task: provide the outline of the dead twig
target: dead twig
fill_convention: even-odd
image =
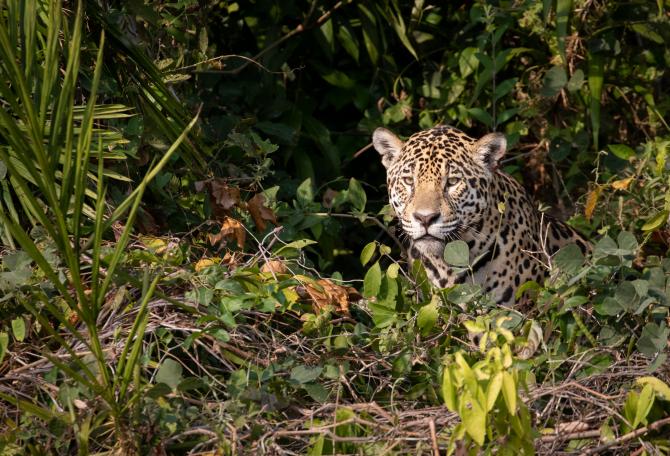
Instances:
[[[670,416],[652,423],[651,424],[628,433],[611,441],[597,447],[589,449],[580,454],[581,456],[585,456],[597,454],[613,446],[632,440],[649,432],[657,430],[666,425],[670,425]]]

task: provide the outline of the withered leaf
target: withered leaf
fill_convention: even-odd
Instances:
[[[596,206],[602,189],[598,185],[588,194],[585,209],[585,216],[589,221],[592,216]]]
[[[629,177],[623,179],[617,180],[613,182],[611,184],[614,189],[619,190],[626,190],[629,186],[632,181],[633,181],[633,177]]]
[[[212,202],[217,206],[227,212],[240,202],[240,190],[236,187],[230,187],[221,180],[218,179],[210,181],[210,194],[212,198]]]
[[[261,266],[260,271],[266,273],[285,274],[289,272],[287,267],[281,260],[277,259],[271,259],[266,262]]]
[[[273,211],[265,206],[265,197],[262,193],[258,193],[247,202],[247,209],[252,218],[257,229],[261,232],[265,231],[267,225],[266,221],[269,221],[276,225],[277,223],[276,217]]]
[[[332,208],[334,199],[336,198],[339,193],[339,192],[336,191],[330,188],[328,188],[325,192],[322,199],[322,204],[324,207],[329,209]]]
[[[306,283],[300,286],[296,287],[296,291],[301,298],[311,302],[314,312],[318,314],[328,306],[334,307],[335,311],[347,315],[349,314],[349,302],[361,299],[361,296],[355,288],[338,285],[327,279],[320,279],[313,283]]]
[[[243,225],[237,220],[226,216],[219,232],[215,234],[209,234],[209,241],[212,246],[220,245],[224,239],[229,240],[236,240],[237,244],[240,249],[243,249],[246,237],[246,232]]]

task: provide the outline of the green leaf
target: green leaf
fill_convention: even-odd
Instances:
[[[650,411],[654,401],[654,390],[650,384],[646,384],[643,388],[638,398],[636,406],[635,416],[632,425],[633,428],[637,428],[640,423],[646,423],[646,418]]]
[[[625,281],[618,284],[616,289],[614,297],[622,309],[629,311],[633,311],[636,305],[637,301],[637,295],[636,290],[633,284],[629,281]]]
[[[450,368],[445,365],[443,371],[442,386],[441,390],[443,399],[447,408],[452,412],[456,412],[458,406],[456,392],[456,388],[454,384],[454,380],[453,375]]]
[[[0,332],[0,364],[1,364],[4,357],[7,352],[7,348],[9,343],[9,335],[5,332]]]
[[[578,92],[581,88],[584,82],[584,72],[580,69],[576,69],[567,84],[567,90],[573,93]]]
[[[641,229],[644,231],[654,231],[664,226],[667,222],[670,211],[664,210],[648,219],[644,224]]]
[[[561,55],[563,64],[567,65],[566,50],[566,36],[568,35],[569,21],[570,14],[572,10],[572,0],[556,0],[556,34],[558,45],[560,55]]]
[[[374,301],[369,303],[370,310],[372,314],[372,318],[375,328],[380,329],[385,328],[389,326],[394,323],[397,319],[397,314],[394,308],[391,308],[384,304],[375,303]]]
[[[654,356],[659,352],[664,349],[667,343],[668,337],[670,335],[670,331],[662,321],[660,325],[653,322],[649,322],[644,326],[636,345],[639,351],[643,354],[650,357]]]
[[[594,307],[597,313],[601,315],[609,316],[613,316],[618,314],[625,309],[620,304],[615,298],[611,297],[606,297],[600,302],[595,304]]]
[[[575,244],[569,244],[560,249],[552,258],[553,265],[557,267],[562,272],[569,275],[572,275],[578,272],[584,262],[584,256],[579,247]]]
[[[429,334],[437,322],[439,314],[438,313],[438,306],[440,302],[440,299],[438,295],[433,295],[429,304],[421,307],[417,314],[417,325],[421,331],[422,335]]]
[[[342,24],[338,29],[337,37],[345,50],[357,63],[359,60],[359,49],[360,45],[355,35],[350,28]]]
[[[396,279],[398,276],[399,271],[400,267],[398,263],[392,263],[388,268],[386,272],[386,276],[390,279]]]
[[[354,208],[359,212],[363,212],[366,206],[367,198],[364,190],[360,183],[355,179],[351,177],[349,184],[348,192],[348,196],[349,200]]]
[[[305,247],[310,245],[317,244],[317,241],[309,239],[303,239],[299,240],[293,241],[286,244],[281,247],[274,252],[278,255],[288,250],[292,249],[299,250]]]
[[[14,271],[23,270],[29,269],[32,262],[32,258],[24,251],[20,250],[12,253],[5,254],[2,259],[2,264],[4,268],[10,271]]]
[[[444,259],[449,265],[459,267],[467,267],[469,264],[469,248],[467,242],[460,240],[456,240],[447,244],[444,249]]]
[[[546,73],[543,82],[543,86],[540,92],[541,95],[545,97],[552,97],[558,94],[568,82],[567,75],[564,66],[554,66]]]
[[[643,37],[648,39],[658,44],[664,44],[665,42],[664,37],[650,27],[654,24],[652,23],[635,23],[630,26],[634,31]]]
[[[632,233],[625,231],[621,231],[617,237],[617,241],[618,245],[621,250],[626,252],[631,255],[635,255],[639,246],[639,245],[635,237]]]
[[[461,51],[459,56],[458,63],[460,74],[462,78],[466,78],[475,71],[478,67],[479,63],[479,59],[477,58],[478,48],[472,47],[467,47]]]
[[[15,339],[20,342],[25,339],[26,332],[25,321],[21,316],[11,321],[12,331]]]
[[[326,72],[321,74],[322,78],[332,85],[340,88],[348,90],[354,88],[356,84],[354,80],[349,77],[347,73],[337,70],[331,69]]]
[[[314,200],[314,193],[312,183],[310,178],[306,178],[300,185],[297,190],[296,195],[298,202],[303,206],[310,203]]]
[[[323,367],[319,366],[314,367],[310,367],[303,365],[298,365],[291,370],[290,375],[290,379],[296,383],[303,384],[312,382],[318,378],[323,370]]]
[[[308,394],[311,398],[320,403],[325,403],[329,396],[329,391],[325,387],[320,384],[316,383],[308,383],[301,386]]]
[[[665,383],[659,379],[651,376],[647,376],[636,379],[636,384],[644,386],[651,386],[657,396],[661,399],[665,401],[670,401],[670,387]]]
[[[486,412],[476,400],[467,392],[461,400],[462,407],[461,405],[460,416],[467,433],[477,445],[481,446],[484,444],[486,433]]]
[[[377,34],[377,27],[375,15],[363,4],[359,2],[357,5],[361,14],[360,15],[362,25],[362,29],[365,47],[372,63],[377,64],[379,57],[379,42]]]
[[[611,144],[606,147],[614,154],[614,155],[623,160],[628,160],[636,155],[636,153],[633,149],[626,145],[622,144]]]
[[[575,296],[572,296],[565,300],[563,307],[561,309],[563,312],[588,302],[588,298],[584,296],[580,296],[579,295]]]
[[[452,289],[447,292],[447,300],[455,304],[460,305],[468,303],[481,293],[482,290],[480,284],[467,283],[455,285]]]
[[[502,388],[504,400],[507,406],[508,411],[512,416],[516,415],[517,409],[517,391],[514,379],[512,375],[508,372],[506,370],[503,374]]]
[[[375,252],[377,244],[375,241],[371,241],[373,242],[368,243],[363,249],[360,255],[360,259],[362,266],[365,266],[371,259]]]
[[[364,279],[363,296],[367,298],[370,298],[378,295],[380,290],[382,274],[379,262],[375,262],[371,268],[366,272]]]
[[[492,410],[499,395],[502,388],[503,380],[503,372],[496,372],[490,380],[488,385],[486,394],[487,402],[487,412]]]
[[[156,382],[165,384],[169,386],[174,390],[177,388],[182,379],[183,366],[172,359],[168,358],[161,363],[161,365],[155,377]]]
[[[476,107],[475,108],[471,108],[467,110],[470,115],[478,121],[490,128],[493,126],[493,119],[491,115],[487,112],[480,108]]]

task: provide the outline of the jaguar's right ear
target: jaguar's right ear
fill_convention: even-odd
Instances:
[[[374,131],[372,139],[374,147],[381,156],[383,165],[388,169],[400,154],[404,143],[395,135],[390,131],[384,128],[378,128]]]

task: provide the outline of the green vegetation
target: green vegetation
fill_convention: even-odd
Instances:
[[[669,97],[670,5],[667,1],[436,2],[388,0],[330,2],[298,0],[130,2],[0,0],[0,455],[47,454],[624,454],[649,455],[670,453],[670,230]],[[430,287],[420,264],[406,265],[386,200],[385,177],[377,152],[368,147],[372,130],[383,125],[403,135],[446,122],[477,136],[494,129],[505,133],[511,148],[503,167],[527,188],[545,209],[567,218],[592,241],[593,250],[585,256],[573,245],[544,260],[552,278],[520,286],[532,299],[513,309],[495,307],[474,283],[441,290]],[[445,248],[445,259],[468,269],[467,244],[457,240]]]

